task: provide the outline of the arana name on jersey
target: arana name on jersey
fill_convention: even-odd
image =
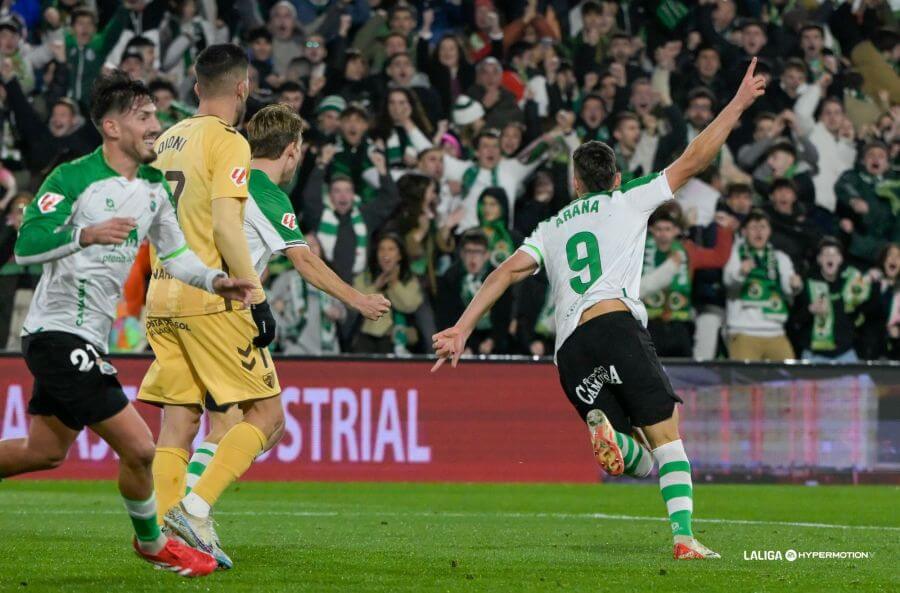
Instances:
[[[584,198],[576,201],[568,207],[561,211],[557,216],[555,220],[556,227],[560,226],[564,223],[581,214],[594,213],[599,212],[600,203],[599,200],[587,198]]]

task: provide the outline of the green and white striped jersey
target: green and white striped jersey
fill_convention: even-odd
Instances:
[[[297,218],[288,196],[261,170],[252,169],[249,180],[249,191],[250,197],[245,208],[244,228],[252,261],[258,274],[262,275],[273,253],[280,253],[291,247],[308,246],[299,227]]]
[[[212,291],[212,281],[224,272],[206,267],[188,247],[178,223],[170,191],[161,171],[147,165],[141,165],[134,180],[126,179],[107,165],[101,147],[89,155],[59,166],[51,172],[26,210],[15,248],[16,261],[20,264],[43,264],[43,271],[23,327],[22,336],[43,331],[61,331],[78,335],[104,353],[124,283],[132,267],[140,244],[147,236],[160,255],[167,272],[189,284]],[[115,217],[132,217],[138,224],[122,244],[80,246],[81,229]]]

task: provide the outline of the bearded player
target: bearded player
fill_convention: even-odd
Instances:
[[[123,72],[98,78],[91,101],[91,119],[103,137],[102,146],[89,155],[56,168],[41,185],[37,199],[28,206],[14,251],[19,264],[44,264],[43,272],[23,327],[23,353],[35,385],[28,412],[32,415],[27,438],[0,441],[0,478],[59,466],[81,430],[87,427],[104,439],[119,456],[118,487],[135,530],[134,549],[144,560],[184,576],[207,575],[217,568],[215,558],[163,535],[158,525],[151,467],[153,456],[152,434],[121,388],[114,367],[103,358],[117,303],[141,242],[147,237],[159,252],[162,270],[204,294],[249,300],[253,283],[228,278],[223,271],[203,264],[185,243],[162,172],[148,165],[156,159],[153,142],[161,130],[149,89],[140,82],[130,80]]]
[[[673,164],[663,171],[633,180],[622,187],[613,149],[597,140],[585,143],[574,152],[574,187],[577,198],[555,216],[541,223],[514,255],[492,272],[456,324],[434,336],[434,348],[439,359],[432,370],[436,371],[448,359],[455,368],[475,325],[509,287],[545,267],[555,303],[557,335],[555,357],[563,389],[588,426],[596,459],[607,474],[647,477],[657,461],[661,491],[666,504],[674,539],[673,555],[677,559],[720,558],[694,538],[691,523],[693,504],[690,464],[679,435],[676,402],[680,402],[662,368],[646,328],[647,312],[638,297],[648,219],[652,213],[690,179],[705,169],[716,156],[743,113],[765,90],[765,78],[754,75],[757,60],[753,58],[734,98]],[[652,454],[637,438],[638,427],[652,448]]]

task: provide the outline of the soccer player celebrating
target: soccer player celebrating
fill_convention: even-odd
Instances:
[[[262,275],[273,253],[282,253],[288,257],[301,276],[314,286],[355,309],[368,319],[376,320],[390,310],[390,302],[381,294],[363,294],[345,282],[308,248],[289,198],[279,187],[293,178],[301,159],[302,119],[285,104],[276,104],[265,107],[256,113],[247,124],[247,128],[252,155],[249,191],[244,228],[257,273]],[[187,492],[193,489],[218,447],[218,442],[231,426],[240,420],[240,411],[207,401],[210,423],[210,432],[191,457],[186,478]],[[379,151],[370,155],[376,167],[387,171],[386,159]],[[269,439],[266,449],[271,448],[281,439],[281,426],[279,431]]]
[[[155,259],[147,299],[147,338],[156,356],[141,385],[138,399],[165,408],[153,466],[160,515],[167,526],[191,545],[214,555],[223,569],[233,565],[221,548],[208,512],[223,491],[244,473],[284,421],[277,375],[265,348],[274,339],[275,323],[255,271],[243,229],[244,211],[250,171],[250,147],[233,126],[242,119],[249,91],[248,62],[244,49],[232,44],[209,45],[198,55],[195,65],[197,80],[195,88],[200,101],[197,115],[173,125],[156,141],[157,162],[171,186],[187,244],[208,265],[220,266],[234,277],[253,283],[254,288],[249,309],[235,306],[231,301],[206,294],[164,272],[162,255]],[[184,500],[184,479],[190,445],[198,429],[206,393],[219,405],[240,404],[244,412],[243,421],[232,427],[222,439],[206,473]]]
[[[756,61],[754,57],[734,98],[666,171],[638,178],[620,187],[621,175],[615,168],[615,154],[608,145],[595,141],[585,143],[574,152],[574,186],[578,199],[539,226],[512,257],[490,274],[455,326],[434,335],[434,348],[439,359],[432,370],[436,371],[448,359],[455,368],[475,325],[509,287],[545,267],[556,306],[556,360],[563,389],[589,427],[595,458],[609,475],[647,476],[658,461],[660,486],[667,508],[674,537],[675,559],[714,558],[720,557],[693,538],[691,519],[693,507],[690,464],[679,436],[676,402],[680,402],[662,368],[646,328],[647,313],[638,296],[648,219],[652,212],[712,161],[743,113],[765,90],[765,78],[754,75]],[[653,451],[647,451],[636,428],[640,429]]]
[[[64,461],[68,450],[85,425],[100,435],[120,457],[119,488],[135,529],[134,549],[146,561],[186,576],[207,575],[217,568],[214,557],[163,535],[156,521],[156,505],[151,467],[154,453],[151,432],[124,394],[113,366],[103,358],[117,302],[142,240],[147,236],[158,251],[165,272],[200,291],[213,292],[225,298],[249,302],[253,283],[228,278],[223,271],[208,267],[186,246],[162,172],[148,165],[157,157],[152,146],[160,131],[149,89],[118,71],[95,82],[90,118],[103,136],[102,146],[89,155],[56,168],[39,188],[38,197],[28,206],[15,248],[18,264],[44,264],[43,272],[23,328],[23,351],[28,368],[34,376],[34,389],[28,411],[33,415],[27,438],[0,441],[0,477],[57,467]]]

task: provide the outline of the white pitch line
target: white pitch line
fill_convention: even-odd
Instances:
[[[549,518],[582,520],[586,519],[663,522],[670,520],[665,517],[656,517],[598,513],[494,512],[434,511],[399,512],[395,511],[284,511],[268,510],[266,511],[217,511],[218,516],[269,516],[324,517],[348,516],[359,517],[410,517],[435,518],[469,518],[473,517],[494,518]],[[869,525],[851,525],[810,522],[801,522],[712,518],[693,518],[693,523],[705,523],[743,525],[755,525],[829,529],[900,531],[900,527]],[[122,511],[104,510],[41,509],[37,510],[15,509],[11,510],[0,510],[0,514],[33,515],[49,514],[54,515],[107,515],[120,514]]]

